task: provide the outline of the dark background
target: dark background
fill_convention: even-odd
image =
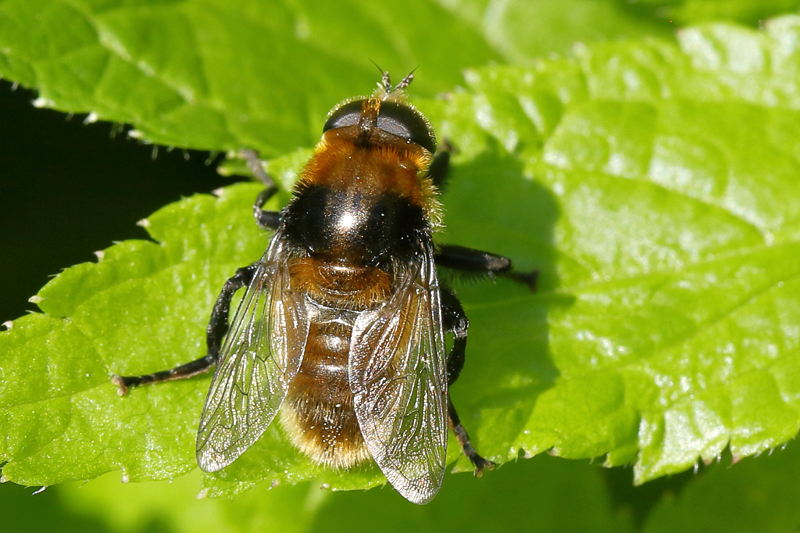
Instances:
[[[198,192],[208,192],[232,181],[217,174],[212,156],[207,152],[158,149],[127,138],[127,129],[105,123],[83,124],[85,115],[68,116],[60,112],[32,107],[35,92],[14,88],[10,83],[0,80],[0,243],[0,277],[3,281],[0,302],[0,322],[13,319],[37,307],[27,301],[55,274],[74,264],[95,260],[93,252],[110,246],[113,242],[133,238],[147,238],[147,233],[135,223],[168,203]]]

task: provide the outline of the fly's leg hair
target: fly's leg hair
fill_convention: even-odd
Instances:
[[[207,355],[193,361],[183,364],[171,369],[144,375],[132,376],[124,376],[114,375],[111,380],[118,388],[119,395],[125,395],[130,387],[153,384],[168,381],[184,379],[209,371],[218,359],[222,341],[228,329],[228,318],[231,300],[234,293],[251,282],[258,265],[257,263],[238,269],[235,275],[228,279],[222,289],[213,309],[207,329]]]
[[[434,260],[438,266],[459,270],[471,274],[489,276],[501,276],[525,285],[531,290],[535,292],[538,275],[538,270],[527,272],[520,272],[513,269],[511,260],[506,257],[490,253],[455,245],[440,245]]]
[[[452,385],[457,380],[464,365],[469,322],[460,303],[454,294],[446,288],[440,289],[442,309],[442,315],[445,331],[454,333],[453,348],[448,356],[447,369],[448,385]],[[472,445],[468,433],[462,424],[448,392],[448,418],[449,424],[461,446],[464,453],[475,467],[475,476],[480,477],[485,469],[493,469],[496,465],[479,454]]]
[[[277,192],[278,188],[269,174],[266,173],[263,167],[262,161],[254,150],[245,149],[240,152],[241,157],[245,159],[248,167],[255,177],[265,185],[265,189],[259,194],[253,208],[254,212],[254,216],[258,225],[263,229],[272,230],[276,230],[280,224],[281,220],[281,216],[280,212],[263,210],[263,207],[270,198]]]

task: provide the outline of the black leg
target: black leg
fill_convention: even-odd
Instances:
[[[246,267],[239,268],[235,274],[226,281],[214,306],[212,312],[207,329],[207,348],[208,354],[212,354],[216,357],[219,352],[223,338],[228,331],[229,323],[228,319],[231,299],[236,291],[250,284],[259,265],[257,262]]]
[[[448,394],[448,414],[449,424],[462,447],[463,452],[469,459],[475,467],[474,475],[480,478],[483,474],[484,470],[491,470],[497,467],[495,463],[484,458],[472,447],[468,433],[461,423],[458,414]]]
[[[532,290],[535,290],[539,271],[519,272],[513,269],[511,260],[503,256],[455,245],[440,245],[435,258],[436,265],[466,272],[470,274],[492,276],[501,276],[526,285]]]
[[[188,378],[208,371],[217,362],[222,341],[228,329],[228,318],[231,300],[233,295],[237,290],[251,282],[258,263],[246,267],[240,268],[235,275],[227,280],[214,306],[207,330],[207,355],[193,361],[178,366],[174,368],[145,375],[131,376],[124,376],[114,375],[111,380],[118,388],[119,395],[125,395],[130,387]]]
[[[247,163],[249,168],[255,177],[259,179],[265,185],[265,189],[259,194],[254,205],[254,216],[258,225],[264,229],[276,230],[280,224],[281,220],[281,216],[279,212],[273,211],[266,211],[262,209],[265,203],[276,193],[278,189],[271,177],[264,171],[261,160],[255,151],[247,149],[240,152],[240,153]]]
[[[447,361],[448,385],[452,385],[457,379],[464,365],[469,322],[457,297],[445,287],[440,290],[441,297],[443,321],[445,330],[454,334],[454,344]],[[448,414],[449,424],[461,446],[464,453],[475,467],[475,475],[480,477],[485,469],[493,469],[496,465],[479,454],[472,445],[468,433],[462,424],[448,392]]]
[[[253,207],[254,215],[257,223],[262,229],[275,230],[279,227],[281,220],[281,213],[276,211],[267,211],[262,209],[263,205],[277,192],[277,187],[273,185],[271,188],[264,189],[258,196]]]
[[[450,158],[453,148],[449,141],[445,139],[438,148],[428,169],[428,174],[434,183],[438,188],[442,189],[448,174]]]
[[[458,378],[465,362],[465,356],[469,323],[468,319],[459,301],[453,292],[445,287],[441,287],[440,292],[443,324],[445,332],[450,332],[454,334],[454,339],[453,346],[447,358],[447,369],[448,385],[452,385]]]

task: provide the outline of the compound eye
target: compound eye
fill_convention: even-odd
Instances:
[[[435,152],[435,140],[428,124],[420,113],[407,105],[390,101],[383,101],[380,105],[380,109],[377,121],[377,127],[381,130],[404,139],[409,142],[422,146],[431,152]],[[323,133],[333,129],[357,125],[362,114],[365,98],[346,103],[335,110],[328,119],[323,128]]]
[[[340,107],[333,112],[326,122],[323,128],[323,133],[331,129],[355,125],[358,121],[361,114],[364,100],[362,99],[350,102]]]
[[[381,103],[377,124],[379,129],[400,137],[425,148],[430,152],[435,152],[435,140],[428,124],[419,112],[406,105],[389,101]]]

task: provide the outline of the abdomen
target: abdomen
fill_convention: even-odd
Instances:
[[[391,276],[378,268],[328,263],[310,258],[296,259],[291,268],[292,288],[306,293],[312,302],[313,312],[302,365],[290,387],[281,412],[281,422],[298,448],[317,462],[336,467],[347,468],[369,458],[353,408],[353,396],[350,390],[347,369],[353,325],[359,312],[377,305],[389,296]]]

